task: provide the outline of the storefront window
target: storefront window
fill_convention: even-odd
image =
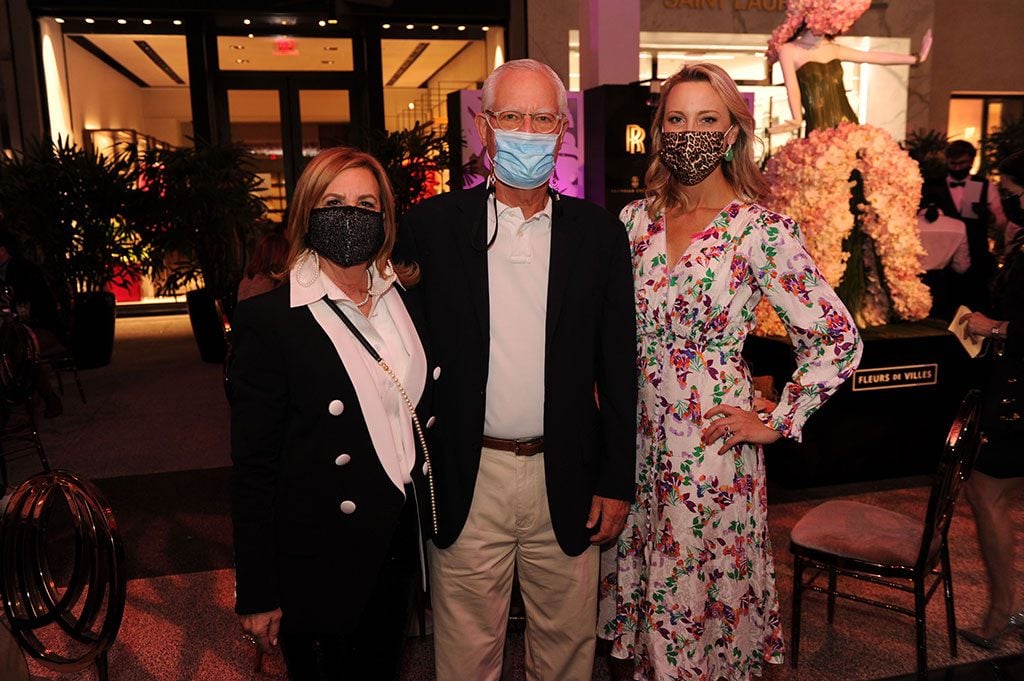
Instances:
[[[767,153],[788,141],[792,134],[767,135],[766,128],[790,119],[791,114],[781,72],[777,64],[769,71],[765,50],[769,36],[758,34],[693,33],[673,32],[641,32],[639,37],[640,59],[638,81],[665,80],[688,63],[709,62],[722,67],[738,84],[741,91],[752,95],[754,116],[759,134],[766,144],[761,151]],[[851,105],[861,121],[883,127],[900,140],[905,135],[907,66],[885,67],[843,63],[844,82]],[[910,42],[904,38],[838,37],[836,42],[855,49],[908,52]],[[569,35],[569,90],[580,90],[580,65],[579,30],[570,30]]]
[[[384,92],[385,128],[389,131],[409,129],[418,122],[429,123],[440,128],[448,124],[447,95],[457,90],[478,88],[492,69],[504,61],[504,30],[498,27],[490,27],[485,31],[478,28],[474,29],[481,37],[474,39],[472,35],[464,37],[417,38],[385,37],[381,42],[381,49]],[[456,30],[457,35],[470,32]]]
[[[354,67],[352,39],[346,38],[321,38],[286,35],[269,36],[251,34],[247,36],[221,36],[217,38],[220,69],[224,71],[298,72],[303,71],[352,71]]]
[[[950,100],[947,130],[947,135],[950,140],[966,140],[979,149],[984,138],[1011,123],[1024,117],[1024,95],[979,94],[965,95],[954,94]],[[971,173],[979,172],[982,159],[979,154]]]

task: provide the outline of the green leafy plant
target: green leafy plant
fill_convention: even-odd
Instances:
[[[1024,115],[1007,123],[990,134],[982,140],[982,172],[994,171],[1005,158],[1018,151],[1024,149]]]
[[[162,281],[159,287],[162,293],[170,294],[187,287],[203,285],[217,298],[229,298],[242,273],[246,258],[246,251],[266,211],[264,202],[252,193],[263,183],[252,167],[248,154],[237,144],[198,144],[193,147],[148,150],[142,157],[140,171],[151,218],[144,235],[148,268],[153,277]]]
[[[944,177],[946,173],[945,158],[945,150],[948,143],[948,137],[939,131],[920,128],[908,134],[903,146],[909,154],[920,166],[922,177],[926,180],[933,180]]]
[[[101,291],[109,284],[126,287],[132,272],[140,264],[141,248],[139,233],[144,218],[136,188],[138,173],[128,154],[105,155],[78,147],[66,138],[55,141],[37,140],[28,144],[25,150],[10,157],[0,157],[0,208],[5,226],[24,243],[28,257],[41,265],[58,295],[65,300],[69,294]]]
[[[434,194],[432,185],[437,174],[449,168],[452,156],[445,134],[430,124],[417,122],[412,128],[400,131],[368,130],[364,133],[366,151],[372,154],[382,163],[393,186],[397,211],[401,214],[420,201]]]

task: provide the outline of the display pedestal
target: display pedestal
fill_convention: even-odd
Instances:
[[[805,424],[802,443],[784,439],[765,448],[768,479],[788,489],[901,477],[933,472],[958,404],[968,389],[974,365],[953,335],[946,330],[944,321],[927,320],[915,323],[901,323],[863,330],[864,355],[856,374]],[[791,348],[786,339],[749,337],[743,353],[754,375],[772,374],[777,388],[781,388],[795,369]]]

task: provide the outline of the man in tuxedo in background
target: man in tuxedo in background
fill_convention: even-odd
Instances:
[[[999,235],[1005,234],[1007,220],[1002,209],[999,193],[993,185],[980,176],[970,177],[970,170],[973,165],[977,152],[973,145],[963,140],[957,140],[948,145],[945,152],[947,176],[938,182],[934,181],[924,190],[936,197],[938,207],[945,216],[961,220],[966,224],[971,266],[960,278],[957,284],[956,299],[957,304],[965,304],[973,310],[986,310],[989,305],[989,286],[995,273],[995,259],[989,245],[990,227]]]
[[[557,194],[547,186],[569,120],[565,87],[551,68],[533,60],[516,60],[499,67],[485,82],[476,123],[493,169],[488,182],[473,189],[442,194],[415,207],[404,216],[399,256],[420,264],[428,334],[436,359],[435,423],[429,424],[440,528],[429,549],[437,681],[497,681],[500,677],[513,574],[517,568],[526,612],[526,674],[529,679],[548,681],[590,681],[594,657],[599,545],[614,540],[622,530],[635,487],[636,335],[631,260],[625,228],[615,217],[594,204]]]

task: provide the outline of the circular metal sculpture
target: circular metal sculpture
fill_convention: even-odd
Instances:
[[[95,663],[100,681],[107,679],[106,653],[116,638],[123,615],[126,593],[126,578],[123,546],[109,505],[96,487],[66,470],[34,475],[16,488],[0,521],[0,585],[4,610],[13,635],[23,650],[48,668],[62,672],[74,672]],[[70,518],[69,555],[53,555],[50,533],[60,534],[63,529],[54,518],[64,506]],[[56,580],[50,564],[65,568]]]

